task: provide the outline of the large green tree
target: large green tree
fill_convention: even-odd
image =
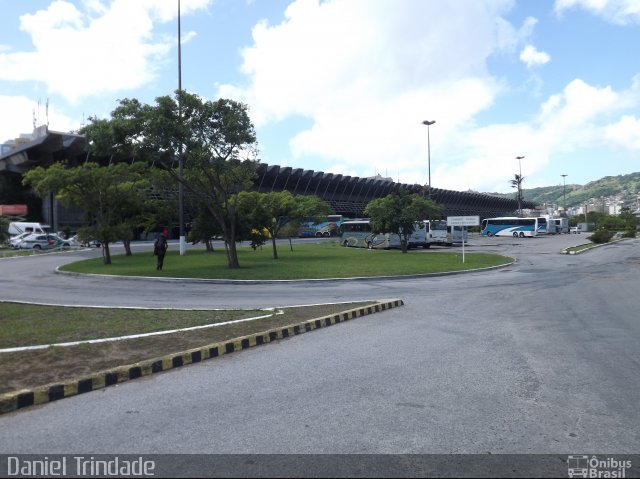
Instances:
[[[195,95],[182,91],[173,96],[157,97],[155,105],[144,105],[134,100],[122,100],[112,115],[114,122],[114,135],[123,151],[161,163],[176,180],[182,183],[185,190],[204,206],[219,225],[227,247],[228,267],[239,268],[236,246],[237,234],[237,198],[239,193],[250,188],[257,169],[257,142],[254,128],[249,117],[247,105],[226,98],[208,102]],[[177,166],[183,160],[184,170],[181,175]]]
[[[440,215],[442,210],[438,204],[420,194],[411,194],[406,190],[402,189],[397,193],[393,193],[383,198],[375,199],[368,203],[365,212],[371,219],[371,225],[374,233],[386,233],[397,234],[400,239],[402,253],[407,253],[409,236],[414,232],[416,222],[426,219],[430,219]]]
[[[132,225],[130,219],[136,215],[136,210],[144,204],[145,190],[148,183],[145,175],[146,165],[139,162],[133,164],[119,163],[103,167],[95,163],[90,162],[80,166],[69,168],[61,163],[55,163],[48,168],[38,167],[29,171],[23,178],[24,185],[30,185],[38,195],[43,196],[53,191],[61,203],[66,206],[74,205],[82,208],[89,223],[88,227],[80,228],[79,236],[95,238],[101,242],[104,264],[111,264],[109,244],[115,241],[130,238]]]

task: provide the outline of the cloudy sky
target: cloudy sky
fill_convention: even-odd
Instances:
[[[562,184],[562,174],[567,174],[567,184],[583,184],[601,177],[640,171],[640,0],[182,0],[182,88],[208,99],[227,97],[247,102],[257,131],[262,162],[356,176],[380,174],[408,183],[428,183],[427,120],[437,122],[429,127],[432,186],[447,189],[510,192],[509,180],[522,168],[525,188]],[[120,98],[137,98],[146,103],[177,89],[177,0],[0,0],[0,142],[32,131],[34,122],[58,131],[76,130],[89,115],[108,118]]]

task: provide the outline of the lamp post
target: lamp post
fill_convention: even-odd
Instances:
[[[563,177],[563,196],[564,212],[565,216],[567,215],[566,200],[566,177],[569,175],[565,174],[560,175]]]
[[[426,120],[421,123],[425,125],[426,125],[428,130],[428,183],[429,187],[428,194],[429,200],[431,197],[431,181],[430,160],[430,129],[429,127],[434,124],[435,124],[435,120],[433,121]]]
[[[180,232],[179,247],[180,255],[182,256],[186,254],[186,240],[184,216],[184,188],[183,184],[184,168],[184,164],[182,152],[182,141],[180,141],[178,156],[179,168],[179,214]],[[180,122],[182,122],[181,109],[181,96],[182,92],[181,83],[181,29],[180,0],[178,0],[178,105]]]
[[[516,159],[518,159],[519,163],[519,174],[517,187],[518,195],[518,202],[519,216],[522,217],[522,209],[521,205],[522,199],[522,191],[521,186],[522,180],[521,163],[521,159],[522,159],[526,158],[523,156],[517,156]]]

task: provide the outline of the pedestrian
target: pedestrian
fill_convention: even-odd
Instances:
[[[156,240],[154,244],[154,253],[157,257],[157,265],[156,269],[159,271],[162,270],[165,255],[168,248],[168,244],[164,234],[161,234]]]

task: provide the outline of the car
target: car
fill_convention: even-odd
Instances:
[[[25,238],[33,233],[27,232],[12,236],[7,242],[7,245],[11,248],[17,248],[19,243]]]
[[[102,243],[98,240],[91,239],[79,240],[77,235],[76,235],[68,239],[68,241],[71,246],[81,247],[100,247]]]
[[[57,235],[53,234],[40,234],[36,233],[34,234],[30,234],[22,239],[17,245],[17,248],[22,249],[42,250],[65,249],[70,247],[70,242],[61,238]]]
[[[579,226],[575,226],[570,228],[570,233],[573,234],[580,234],[581,232],[581,227]]]

